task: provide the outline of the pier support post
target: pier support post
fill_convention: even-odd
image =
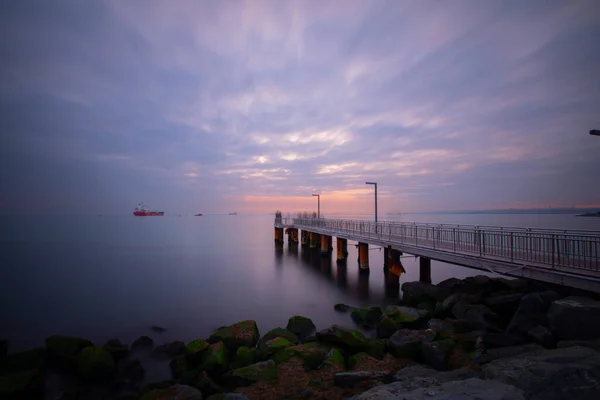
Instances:
[[[299,240],[298,239],[298,229],[296,228],[295,227],[292,231],[292,241],[294,244],[298,244]]]
[[[346,263],[348,254],[347,247],[347,239],[339,238],[339,236],[336,240],[337,258],[337,262],[338,264],[342,264]]]
[[[364,271],[369,271],[369,247],[368,243],[363,243],[359,242],[358,248],[359,252],[359,269],[361,272]]]
[[[431,261],[429,258],[423,257],[419,257],[420,261],[420,275],[419,280],[420,282],[431,283]]]
[[[284,240],[284,232],[283,228],[274,227],[274,236],[275,242],[279,244],[283,244]]]
[[[384,249],[385,254],[384,255],[384,268],[393,274],[399,277],[401,274],[406,272],[402,265],[400,257],[402,256],[402,252],[391,248],[391,246]]]
[[[309,232],[309,238],[310,248],[314,249],[318,247],[318,244],[320,239],[319,234],[313,232]]]
[[[330,254],[332,250],[332,237],[328,235],[321,235],[321,254],[325,256],[326,255]]]
[[[301,233],[301,245],[302,247],[306,247],[309,243],[308,231],[304,230],[302,230]]]

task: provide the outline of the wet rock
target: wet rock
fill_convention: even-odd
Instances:
[[[151,330],[157,333],[162,333],[166,331],[166,329],[162,327],[153,325],[155,326],[153,326],[150,327]]]
[[[385,356],[387,345],[387,340],[377,339],[367,339],[366,345],[360,349],[365,352],[370,356],[376,359],[381,360]]]
[[[438,370],[446,370],[448,367],[447,362],[451,351],[451,347],[447,341],[433,341],[429,342],[421,343],[421,349],[423,357],[424,362],[428,365]]]
[[[464,317],[472,329],[483,330],[494,332],[502,332],[503,330],[500,325],[501,323],[501,317],[486,306],[482,305],[475,305],[467,308],[466,313]]]
[[[427,328],[432,330],[440,339],[448,338],[456,332],[453,325],[453,320],[447,319],[442,320],[438,319],[432,319],[427,322]]]
[[[200,363],[205,352],[209,348],[210,344],[206,341],[202,339],[195,339],[189,343],[185,348],[185,355],[190,366],[195,367]]]
[[[240,387],[243,386],[248,386],[259,381],[273,381],[277,379],[277,367],[275,362],[269,359],[268,361],[260,362],[246,367],[240,368],[230,371],[224,375],[224,379],[234,386]]]
[[[231,369],[241,368],[253,364],[256,360],[256,356],[257,357],[255,348],[251,348],[244,346],[237,348],[236,353],[230,366]]]
[[[367,341],[366,337],[361,333],[355,330],[344,328],[337,325],[330,326],[331,327],[316,333],[319,343],[321,343],[332,346],[337,346],[348,349],[359,349],[364,347]]]
[[[457,278],[450,278],[441,282],[436,285],[439,291],[440,295],[444,298],[448,297],[458,291],[461,287],[465,286],[465,282]]]
[[[589,298],[572,296],[566,298],[554,301],[551,305],[548,311],[549,328],[558,340],[585,340],[600,339],[600,301],[593,300]]]
[[[0,375],[10,374],[36,369],[43,369],[45,365],[46,352],[44,348],[39,348],[12,354],[5,357],[4,361],[0,360]]]
[[[578,346],[590,348],[596,351],[600,352],[600,340],[582,341],[584,340],[578,340],[574,341],[559,341],[556,345],[557,348],[561,348]]]
[[[501,347],[509,347],[524,344],[523,341],[514,338],[503,333],[494,333],[486,332],[483,336],[483,343],[485,348],[489,349]]]
[[[132,351],[144,350],[148,350],[152,348],[154,344],[154,343],[153,339],[147,336],[141,336],[132,343],[131,348]]]
[[[337,349],[333,348],[328,353],[318,369],[322,369],[330,367],[341,367],[343,370],[345,367],[345,361],[344,357],[341,352]]]
[[[193,387],[185,385],[177,384],[164,389],[157,389],[143,396],[142,396],[140,400],[164,400],[168,399],[187,400],[203,400],[202,393],[197,389]]]
[[[552,303],[559,298],[558,293],[551,291],[546,291],[527,294],[521,298],[519,305],[506,330],[506,334],[513,337],[526,341],[531,340],[528,333],[529,330],[536,327],[537,325],[548,326],[546,314]]]
[[[210,345],[206,351],[204,355],[202,365],[205,370],[211,372],[219,373],[220,372],[224,372],[228,369],[229,363],[229,351],[223,342],[218,342]]]
[[[377,332],[376,330],[377,337],[383,339],[391,337],[396,331],[402,327],[401,323],[385,315],[380,319],[380,320],[377,326]]]
[[[182,355],[185,353],[186,348],[185,344],[181,341],[175,341],[170,343],[164,344],[153,349],[152,354],[154,358],[159,359],[165,360],[167,359],[171,359],[177,356]]]
[[[297,335],[291,331],[287,329],[279,328],[275,328],[265,334],[260,340],[258,346],[260,348],[262,344],[272,339],[279,337],[286,339],[294,344],[298,344],[299,340]]]
[[[538,326],[532,328],[527,331],[528,336],[535,342],[545,347],[551,348],[555,346],[556,340],[554,336],[550,330],[546,327],[541,325],[536,325]]]
[[[377,324],[381,317],[383,313],[382,309],[379,307],[368,307],[363,307],[354,309],[351,313],[351,317],[354,322],[359,325],[366,325],[373,326]]]
[[[74,366],[76,362],[76,357],[84,348],[94,345],[89,340],[73,337],[55,335],[46,339],[46,353],[49,359],[65,366]]]
[[[496,292],[491,294],[482,302],[493,311],[500,315],[503,319],[508,323],[516,311],[519,305],[520,301],[524,294],[521,293],[507,292]]]
[[[334,305],[334,309],[337,311],[342,312],[346,312],[353,309],[351,306],[344,304],[339,303]]]
[[[203,371],[199,375],[194,386],[198,388],[205,396],[208,396],[222,392],[222,388],[205,372],[207,371]]]
[[[387,345],[389,351],[397,357],[406,358],[417,358],[420,354],[422,344],[433,341],[436,335],[432,330],[416,330],[400,329],[388,340]]]
[[[259,331],[256,322],[253,320],[245,320],[220,329],[215,332],[210,336],[208,341],[211,343],[215,343],[221,341],[231,350],[235,351],[237,348],[242,346],[253,347],[258,343],[259,337]]]
[[[281,337],[276,337],[267,341],[258,349],[257,353],[259,359],[265,359],[287,348],[294,346],[294,343],[285,338]]]
[[[409,306],[416,306],[422,302],[428,302],[440,300],[443,300],[443,293],[439,288],[432,284],[416,281],[418,282],[405,282],[402,286],[402,303]]]
[[[385,315],[397,321],[406,325],[419,322],[426,318],[429,314],[429,311],[417,308],[402,306],[395,306],[391,305],[386,307]]]
[[[350,387],[355,385],[361,382],[373,380],[379,380],[383,379],[390,374],[386,371],[353,371],[349,372],[338,372],[334,374],[334,384],[338,386],[346,387]]]
[[[536,354],[544,352],[544,348],[536,344],[526,344],[524,345],[515,346],[507,347],[502,347],[491,349],[486,350],[484,354],[479,355],[474,359],[474,363],[479,364],[485,364],[491,361],[501,359],[509,358],[525,354]]]
[[[455,319],[457,320],[453,320],[452,325],[453,328],[456,333],[463,333],[470,332],[472,328],[471,327],[469,323],[466,319]]]
[[[130,353],[129,347],[127,345],[121,344],[118,339],[113,339],[108,341],[107,341],[104,347],[109,353],[116,362],[126,358]]]
[[[122,376],[131,381],[136,382],[142,381],[145,375],[145,371],[139,359],[133,359],[129,360],[126,360],[118,364],[118,372],[120,376]]]
[[[188,366],[186,358],[184,355],[180,355],[173,358],[169,363],[169,367],[171,372],[171,376],[175,379],[181,379],[185,375],[188,370]]]
[[[309,371],[318,368],[326,357],[330,349],[329,348],[318,343],[307,343],[291,347],[275,355],[272,359],[278,364],[293,357],[300,358],[303,362],[304,370]]]
[[[103,347],[97,346],[87,346],[77,356],[77,369],[78,375],[85,379],[96,380],[102,380],[107,379],[113,376],[115,372],[115,363],[111,355]]]
[[[39,370],[35,369],[2,376],[0,376],[0,399],[7,400],[38,399],[42,399],[44,396],[44,378],[43,373]]]
[[[316,331],[316,327],[311,319],[301,316],[294,316],[289,319],[287,324],[286,329],[292,332],[297,335],[300,341],[304,341],[304,339],[308,337]]]

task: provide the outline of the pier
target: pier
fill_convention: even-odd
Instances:
[[[336,238],[336,259],[339,264],[346,264],[348,240],[357,242],[359,271],[369,273],[369,245],[384,248],[384,268],[402,268],[399,257],[404,253],[419,257],[420,281],[431,282],[431,260],[438,261],[514,277],[526,278],[600,293],[600,232],[595,231],[521,228],[507,227],[433,224],[365,221],[322,218],[301,218],[283,217],[279,212],[274,219],[275,243],[282,244],[287,233],[289,246],[300,243],[304,246],[320,251],[323,256],[331,256],[333,239]]]

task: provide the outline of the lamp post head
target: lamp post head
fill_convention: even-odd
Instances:
[[[365,184],[377,185],[377,183],[375,182],[365,182]]]
[[[591,135],[600,136],[600,130],[590,130],[589,134]]]
[[[319,194],[312,194],[312,196],[316,196],[318,197],[321,195]]]

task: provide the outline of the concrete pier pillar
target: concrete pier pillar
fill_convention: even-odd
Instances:
[[[318,246],[319,248],[320,239],[320,235],[316,233],[312,232],[309,232],[309,244],[311,249],[316,249]]]
[[[321,235],[321,252],[323,255],[327,255],[331,253],[332,249],[332,237],[328,235]]]
[[[302,230],[301,233],[301,245],[302,247],[306,247],[309,243],[309,238],[308,231],[304,230]]]
[[[420,282],[431,283],[431,261],[429,258],[423,257],[419,257],[420,261],[420,271],[419,280]]]
[[[298,229],[294,228],[292,231],[292,241],[294,244],[298,244],[299,240],[298,239]]]
[[[336,238],[337,259],[337,263],[340,264],[346,263],[348,254],[347,247],[347,239],[339,238],[340,237]]]
[[[293,228],[288,228],[286,231],[286,232],[288,236],[288,245],[293,245],[298,243],[298,233],[297,229]]]
[[[274,236],[275,242],[279,244],[283,244],[284,240],[284,232],[283,228],[279,228],[275,227],[274,230]]]
[[[363,243],[359,242],[358,248],[359,252],[359,270],[362,271],[368,271],[369,269],[369,247],[368,243]]]

